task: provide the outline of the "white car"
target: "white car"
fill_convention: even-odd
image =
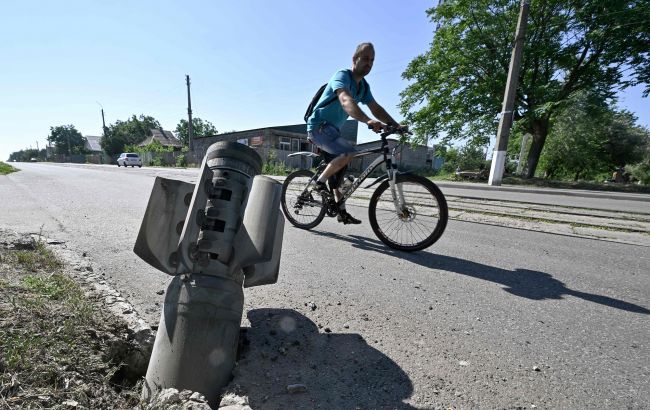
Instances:
[[[128,166],[134,167],[135,166],[142,167],[142,161],[140,157],[137,153],[123,153],[117,158],[117,163],[118,167],[123,166],[127,167]]]

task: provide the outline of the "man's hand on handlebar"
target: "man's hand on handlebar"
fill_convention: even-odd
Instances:
[[[369,120],[367,123],[369,129],[373,130],[376,133],[383,131],[387,132],[388,134],[392,134],[396,133],[401,134],[413,134],[409,130],[408,126],[395,123],[394,125],[384,124],[379,121],[375,120]]]
[[[373,132],[378,133],[380,133],[387,126],[379,121],[371,119],[367,122],[368,128],[373,130]]]
[[[396,132],[400,134],[412,134],[409,130],[409,129],[407,125],[396,124],[394,127],[395,131]]]

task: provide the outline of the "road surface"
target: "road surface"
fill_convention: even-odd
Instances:
[[[236,380],[254,408],[533,408],[647,408],[650,401],[650,253],[646,247],[451,220],[442,239],[424,252],[406,254],[389,250],[373,236],[364,207],[352,206],[349,211],[364,221],[360,226],[341,226],[330,218],[310,232],[286,226],[279,283],[247,290],[243,325],[250,343],[236,371]],[[21,172],[0,177],[1,226],[23,232],[34,232],[67,242],[68,247],[92,259],[96,272],[101,272],[151,324],[157,324],[163,297],[155,292],[166,288],[169,278],[138,259],[132,251],[155,175],[193,181],[196,171],[20,163]],[[304,382],[307,393],[287,395],[286,385]],[[572,196],[560,199],[570,204],[582,198]],[[598,198],[588,199],[594,208],[601,207]]]

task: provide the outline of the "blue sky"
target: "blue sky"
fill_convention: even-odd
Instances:
[[[396,118],[401,118],[397,109],[399,94],[407,85],[400,75],[412,59],[427,49],[433,37],[434,25],[428,21],[425,10],[438,2],[422,0],[395,1],[379,0],[331,1],[323,2],[290,0],[210,1],[25,1],[3,2],[0,8],[0,56],[0,160],[6,160],[12,151],[44,145],[51,126],[73,124],[84,135],[101,135],[101,106],[105,111],[107,125],[140,114],[155,116],[166,130],[174,130],[180,119],[187,117],[186,74],[191,76],[193,116],[212,122],[220,132],[299,123],[307,105],[316,90],[339,68],[349,67],[355,46],[360,42],[372,41],[376,49],[375,65],[368,79],[376,99]],[[639,89],[628,90],[619,105],[636,113],[640,124],[650,127],[650,110]],[[360,143],[374,139],[374,135],[360,126]]]

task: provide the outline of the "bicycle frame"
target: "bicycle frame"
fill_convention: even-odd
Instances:
[[[392,132],[386,132],[381,134],[381,147],[373,149],[361,151],[354,155],[355,158],[375,153],[381,153],[354,181],[350,187],[343,194],[342,198],[335,203],[337,207],[346,201],[367,178],[367,176],[383,163],[386,163],[386,177],[388,180],[396,212],[401,213],[404,205],[403,193],[400,189],[396,189],[397,185],[396,183],[397,169],[393,161],[394,157],[393,153],[397,146],[390,151],[387,138]],[[323,163],[318,166],[314,175],[305,189],[306,191],[316,181],[328,164],[329,163]],[[301,155],[308,155],[314,157],[319,156],[312,153],[295,153],[288,156]],[[384,177],[381,177],[367,187],[368,188],[384,179]]]

